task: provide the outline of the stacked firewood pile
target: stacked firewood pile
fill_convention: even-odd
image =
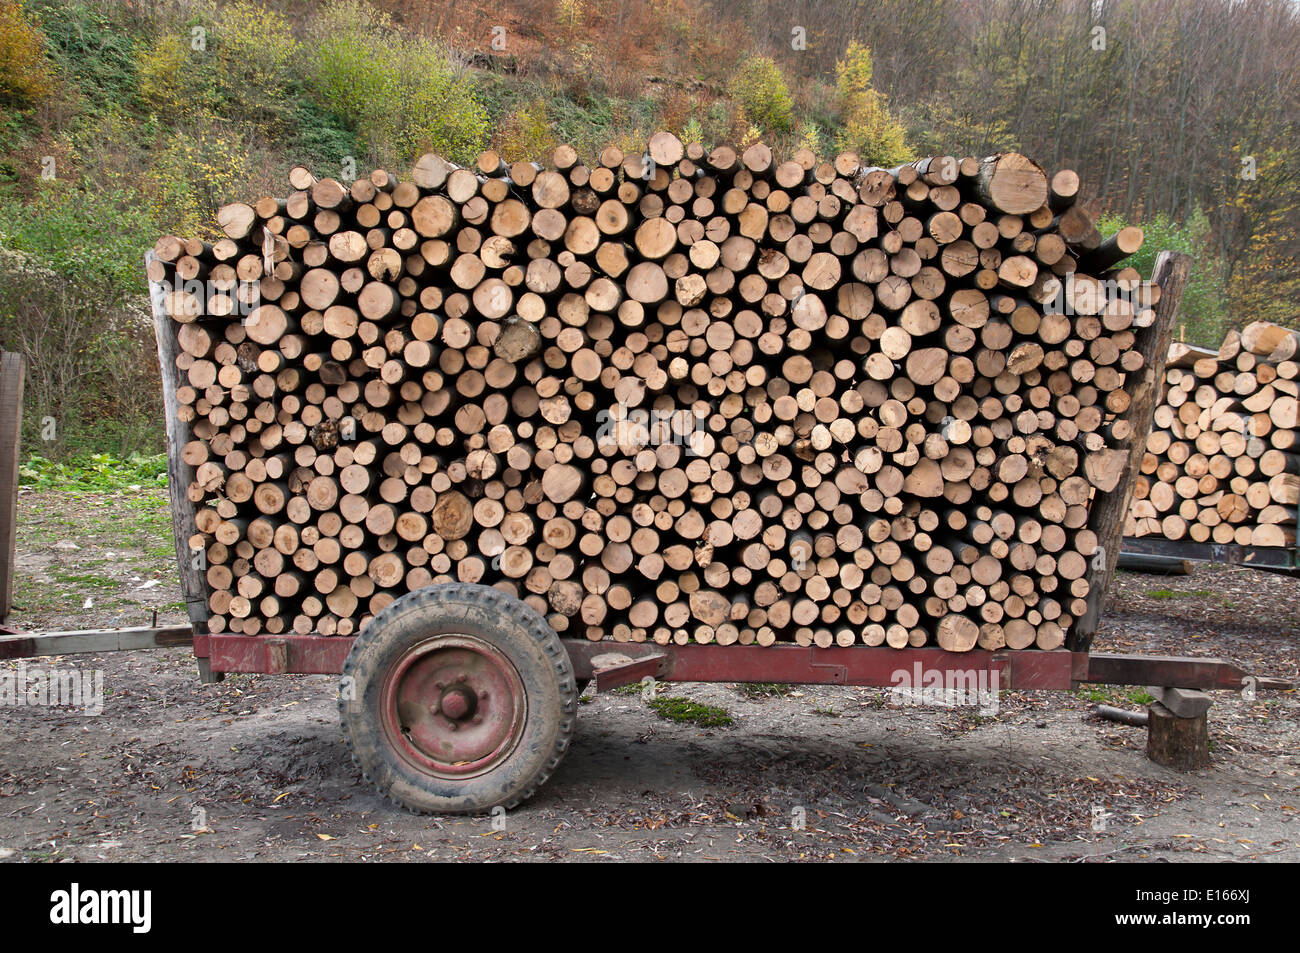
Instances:
[[[353,634],[402,593],[449,580],[485,582],[519,595],[569,637],[687,643],[1057,648],[1085,608],[1098,527],[1089,524],[1093,492],[1113,490],[1128,465],[1125,380],[1142,367],[1134,330],[1151,324],[1157,289],[1118,264],[1142,243],[1139,228],[1104,239],[1079,205],[1074,172],[1047,173],[1022,155],[929,158],[890,170],[863,167],[851,153],[826,163],[805,150],[778,162],[766,145],[708,150],[658,132],[641,155],[608,148],[589,166],[563,146],[545,167],[484,152],[470,169],[426,155],[404,181],[381,169],[348,185],[295,168],[289,197],[221,208],[219,241],[160,239],[149,275],[178,335],[178,413],[193,431],[181,452],[195,474],[187,493],[200,508],[192,547],[206,569],[212,632]]]
[[[1153,429],[1148,438],[1124,535],[1132,537],[1156,536],[1189,542],[1271,547],[1295,547],[1300,483],[1300,332],[1258,321],[1228,335],[1217,352],[1180,343],[1172,345],[1166,364],[1163,399],[1157,404]]]

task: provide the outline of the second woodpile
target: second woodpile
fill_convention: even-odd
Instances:
[[[1158,536],[1178,541],[1264,547],[1295,547],[1300,485],[1300,332],[1263,321],[1229,332],[1218,352],[1175,342],[1168,355],[1163,393],[1146,447],[1125,532],[1129,537]]]
[[[851,153],[824,163],[805,150],[778,162],[766,145],[711,150],[658,132],[641,155],[608,148],[589,166],[563,146],[545,167],[483,153],[471,169],[425,155],[405,181],[381,169],[348,185],[295,168],[289,197],[223,207],[220,241],[160,239],[149,278],[174,284],[162,301],[177,327],[180,414],[194,432],[182,455],[196,472],[188,494],[200,507],[196,538],[210,588],[211,632],[352,634],[403,592],[450,580],[485,582],[521,596],[562,634],[597,640],[761,644],[1058,648],[1087,606],[1093,491],[1114,489],[1127,465],[1124,380],[1142,367],[1134,330],[1152,323],[1157,289],[1118,264],[1142,243],[1139,228],[1104,239],[1078,205],[1075,173],[1049,175],[1022,155],[930,158],[889,170],[863,167]]]

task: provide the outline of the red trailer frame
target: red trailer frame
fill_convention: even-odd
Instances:
[[[891,687],[921,684],[934,675],[945,685],[975,677],[992,690],[1071,690],[1085,684],[1137,685],[1206,690],[1287,689],[1293,686],[1284,680],[1253,675],[1222,659],[1055,651],[974,651],[956,654],[937,648],[806,647],[794,645],[761,646],[599,642],[562,638],[578,680],[595,679],[597,692],[649,678],[666,682],[760,682]],[[341,675],[355,636],[194,634],[190,625],[30,633],[0,625],[0,661],[32,657],[191,646],[206,681],[219,681],[226,673]]]
[[[1065,651],[974,651],[956,654],[937,648],[806,647],[794,645],[761,646],[597,642],[562,637],[577,679],[595,679],[598,692],[652,677],[658,681],[703,682],[760,682],[895,687],[904,676],[912,686],[935,672],[949,685],[958,677],[982,676],[993,689],[1038,690],[1069,690],[1091,683],[1213,690],[1239,690],[1249,682],[1257,688],[1288,688],[1287,681],[1253,676],[1222,659],[1105,654]],[[212,673],[304,674],[340,674],[355,637],[306,635],[258,636],[211,634],[193,637],[196,656],[206,657]]]

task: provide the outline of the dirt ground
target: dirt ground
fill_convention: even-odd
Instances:
[[[1185,776],[1155,765],[1144,756],[1145,729],[1098,720],[1089,710],[1098,700],[1137,710],[1146,699],[1141,689],[1099,686],[1074,693],[1003,692],[995,715],[970,708],[908,707],[872,689],[674,684],[660,690],[725,710],[733,723],[717,727],[664,719],[634,690],[584,697],[572,749],[553,778],[531,801],[501,817],[433,818],[410,815],[379,798],[354,767],[339,730],[332,677],[240,675],[211,686],[197,682],[192,658],[181,651],[149,651],[0,664],[0,680],[42,667],[103,672],[103,712],[91,716],[61,707],[0,707],[0,861],[237,860],[888,860],[1300,860],[1300,701],[1295,692],[1217,693],[1209,718],[1213,768]],[[24,493],[20,500],[16,625],[32,629],[117,626],[182,620],[164,497],[157,489],[107,494]],[[1300,601],[1295,580],[1231,567],[1201,567],[1189,578],[1121,574],[1097,650],[1223,657],[1255,673],[1297,679],[1300,654]]]

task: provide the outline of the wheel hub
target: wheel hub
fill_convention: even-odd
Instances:
[[[473,716],[477,706],[477,697],[462,687],[456,687],[443,692],[439,706],[441,714],[453,721],[460,721]]]
[[[383,693],[384,728],[393,747],[410,763],[422,771],[444,778],[466,778],[485,772],[510,755],[522,735],[527,712],[523,683],[511,660],[489,643],[472,635],[450,634],[434,636],[413,646],[398,659],[385,678]]]

